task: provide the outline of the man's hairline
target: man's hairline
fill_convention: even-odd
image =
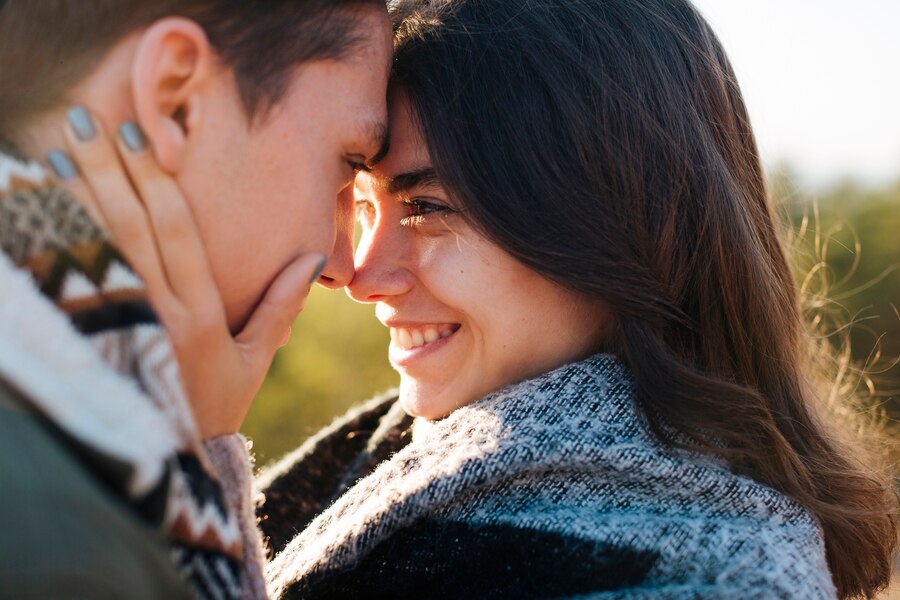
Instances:
[[[263,92],[256,106],[250,107],[246,106],[242,99],[241,106],[249,131],[258,126],[263,126],[274,110],[283,105],[290,93],[292,83],[287,85],[279,97],[273,97],[269,94]],[[349,44],[347,49],[334,56],[320,56],[308,58],[292,65],[290,79],[295,79],[302,68],[311,63],[323,62],[346,63],[361,59],[362,50],[366,45],[358,40]],[[385,15],[389,15],[386,4],[363,0],[357,0],[348,5],[333,8],[333,12],[370,11],[381,12],[378,7],[383,7]],[[240,90],[240,85],[234,65],[225,60],[216,46],[210,40],[209,44],[211,56],[232,74],[235,86]],[[383,153],[379,149],[378,159],[383,158]],[[205,33],[206,29],[194,21]],[[388,77],[391,69],[389,61]],[[171,14],[160,18],[169,18]],[[386,139],[386,132],[381,139]],[[140,30],[136,30],[130,33],[135,33]],[[388,128],[385,122],[384,129]],[[380,122],[377,127],[381,127]]]

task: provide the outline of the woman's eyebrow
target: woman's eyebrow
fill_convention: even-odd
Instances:
[[[394,195],[409,191],[411,189],[422,186],[439,186],[440,182],[433,167],[424,168],[402,173],[391,178],[387,183],[387,191]]]

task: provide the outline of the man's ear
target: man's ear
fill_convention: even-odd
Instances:
[[[202,92],[210,77],[212,56],[211,46],[203,29],[190,19],[171,17],[154,22],[141,36],[132,67],[132,90],[138,123],[151,141],[158,162],[165,171],[175,175],[180,169],[190,137],[199,123],[202,109]]]

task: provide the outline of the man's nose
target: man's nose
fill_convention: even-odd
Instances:
[[[349,186],[339,194],[337,202],[336,221],[336,234],[334,246],[318,283],[324,287],[331,289],[339,289],[348,285],[354,276],[353,250],[355,226],[355,221],[352,186]]]

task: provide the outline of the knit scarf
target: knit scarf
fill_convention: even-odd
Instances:
[[[204,452],[179,377],[178,365],[167,337],[148,302],[141,281],[89,215],[39,164],[25,159],[9,145],[1,145],[0,156],[0,377],[21,391],[29,410],[47,421],[72,451],[112,491],[133,507],[140,518],[167,537],[173,562],[201,598],[236,598],[240,595],[239,568],[242,552],[240,532]]]
[[[262,528],[276,541],[298,526],[305,527],[271,562],[267,575],[277,596],[284,598],[390,597],[395,598],[742,598],[834,598],[836,594],[827,565],[821,529],[807,510],[781,493],[733,473],[721,462],[665,446],[651,436],[633,396],[633,386],[627,369],[612,356],[598,355],[490,395],[435,422],[416,420],[411,443],[377,431],[397,412],[383,400],[333,425],[330,435],[321,436],[276,468],[274,477],[263,474]],[[311,490],[307,499],[284,487],[295,472],[331,482],[337,491],[361,461],[334,451],[349,436],[368,438],[358,443],[362,457],[386,442],[399,450],[333,502],[323,503],[318,517],[280,505],[309,507],[311,497],[328,498],[321,490]]]

